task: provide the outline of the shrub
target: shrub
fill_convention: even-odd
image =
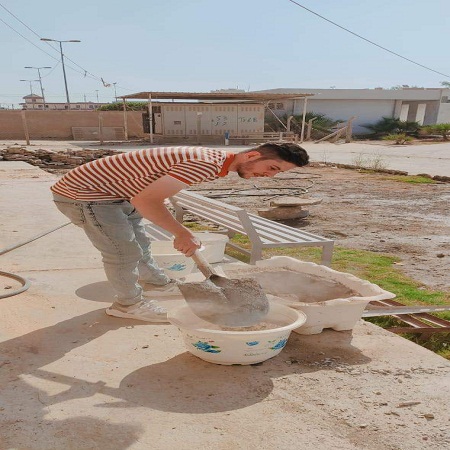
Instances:
[[[427,126],[423,128],[429,133],[432,134],[438,134],[442,136],[444,141],[449,141],[448,137],[450,133],[450,123],[444,123],[440,124],[433,125]]]
[[[386,117],[381,117],[383,118],[374,124],[367,124],[361,125],[370,130],[374,133],[375,137],[380,137],[394,134],[398,134],[417,135],[420,126],[418,122],[414,122],[402,121],[398,118]]]
[[[403,133],[399,134],[392,134],[382,137],[383,140],[387,140],[394,141],[396,145],[403,145],[413,140],[413,138]]]

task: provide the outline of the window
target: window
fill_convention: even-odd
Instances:
[[[181,125],[181,121],[174,121],[174,125]]]
[[[276,102],[278,103],[269,103],[268,106],[270,109],[275,110],[284,110],[284,104],[282,103]]]

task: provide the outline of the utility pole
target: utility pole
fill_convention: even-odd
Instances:
[[[42,41],[45,41],[58,42],[60,47],[60,52],[62,65],[64,80],[65,85],[66,97],[68,108],[70,111],[70,102],[68,90],[66,73],[65,69],[64,60],[64,56],[63,52],[62,43],[71,42],[82,42],[79,40],[64,40],[62,41],[53,39],[45,38],[41,38]]]
[[[99,98],[98,94],[99,90],[95,90],[96,94],[97,103],[99,103]]]
[[[45,97],[44,94],[44,90],[42,84],[40,69],[51,69],[51,67],[47,66],[41,67],[37,67],[25,66],[25,68],[32,69],[37,69],[39,78],[41,93],[43,99],[44,111],[46,107]]]
[[[30,92],[32,96],[33,94],[32,82],[37,82],[40,80],[26,80],[22,79],[19,81],[25,82],[29,82],[30,88]]]

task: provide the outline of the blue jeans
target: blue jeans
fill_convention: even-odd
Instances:
[[[160,285],[166,285],[170,280],[157,265],[150,253],[150,242],[142,223],[142,217],[129,201],[123,200],[85,201],[74,200],[55,194],[54,201],[58,209],[71,220],[73,224],[82,228],[91,242],[101,253],[105,272],[108,280],[116,291],[116,301],[125,306],[133,305],[142,299],[142,289],[137,280]]]

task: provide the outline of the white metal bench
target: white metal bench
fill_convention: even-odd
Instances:
[[[334,241],[267,219],[252,214],[241,208],[208,198],[190,191],[182,190],[170,199],[175,209],[176,218],[179,222],[183,221],[186,212],[224,227],[230,237],[237,232],[248,236],[251,243],[250,251],[232,242],[228,242],[229,246],[249,256],[251,265],[262,259],[262,252],[264,248],[286,247],[322,247],[322,254],[321,263],[329,267],[331,263]]]

